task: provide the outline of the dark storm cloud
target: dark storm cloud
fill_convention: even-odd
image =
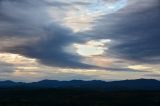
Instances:
[[[31,2],[36,0],[31,0],[27,2],[26,0],[2,0],[0,3],[0,34],[1,38],[4,37],[17,37],[17,36],[21,38],[37,36],[41,33],[43,32],[43,31],[42,27],[48,22],[49,18],[45,11],[44,10],[44,6],[46,5],[40,4],[38,1],[36,6],[35,2]]]
[[[119,12],[109,15],[104,16],[103,19],[99,20],[97,26],[93,28],[94,32],[88,32],[88,34],[91,38],[100,39],[109,39],[113,40],[113,44],[110,45],[109,48],[110,55],[131,60],[138,61],[136,62],[156,63],[160,63],[160,3],[154,4],[148,4],[151,2],[145,1],[143,2],[145,6],[152,5],[154,6],[152,6],[144,8],[142,4],[135,4],[120,10]],[[157,1],[159,0],[155,0],[153,1]]]
[[[48,5],[49,4],[42,3],[38,0],[32,0],[28,1],[24,0],[19,1],[17,0],[1,0],[0,3],[0,40],[4,42],[3,47],[0,48],[1,52],[6,52],[19,54],[23,55],[27,57],[34,58],[38,60],[42,63],[48,65],[57,67],[78,68],[93,68],[97,66],[95,66],[90,65],[81,63],[81,57],[73,54],[70,54],[64,51],[64,47],[73,43],[76,42],[80,41],[80,38],[76,37],[76,38],[72,35],[72,31],[55,23],[54,20],[49,17],[46,11],[45,11]],[[12,42],[11,44],[9,43],[6,44],[4,40]],[[22,44],[17,44],[17,42],[22,42]],[[23,42],[24,39],[27,42]]]
[[[76,41],[78,41],[76,37],[75,39],[71,34],[69,30],[65,30],[60,27],[58,27],[58,25],[51,25],[46,28],[45,27],[46,35],[49,38],[42,39],[35,43],[31,44],[27,44],[14,47],[9,48],[5,48],[4,52],[8,52],[21,54],[28,57],[33,58],[34,58],[38,59],[41,63],[52,66],[64,67],[73,68],[94,68],[94,66],[89,65],[81,63],[80,64],[81,57],[77,56],[73,54],[70,54],[64,51],[64,47],[75,42]]]
[[[124,23],[119,23],[119,28],[117,28],[118,30],[116,31],[118,35],[123,37],[121,38],[120,38],[124,43],[117,45],[113,47],[115,52],[122,54],[120,55],[122,56],[129,59],[132,59],[144,62],[160,62],[160,57],[159,59],[160,53],[160,20],[159,22],[160,16],[160,5],[158,5],[158,6],[151,9],[147,10],[142,13],[136,13],[128,16],[125,18],[129,20]]]

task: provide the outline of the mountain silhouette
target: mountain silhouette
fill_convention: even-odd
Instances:
[[[28,88],[37,89],[42,88],[46,89],[47,88],[60,88],[73,89],[71,88],[78,89],[85,89],[98,90],[109,91],[126,90],[160,90],[160,81],[152,79],[138,79],[134,80],[128,80],[116,81],[108,82],[97,80],[88,81],[78,80],[65,81],[51,80],[43,80],[38,82],[26,83],[21,82],[5,81],[0,81],[0,88],[25,88],[30,89]]]

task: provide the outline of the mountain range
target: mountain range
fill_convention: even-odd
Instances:
[[[160,81],[152,79],[137,79],[135,80],[128,80],[114,81],[108,82],[97,80],[88,81],[78,80],[65,81],[51,80],[44,80],[36,82],[26,83],[22,82],[4,81],[0,81],[0,88],[2,89],[11,88],[15,88],[32,89],[49,89],[53,88],[58,89],[82,89],[95,90],[112,91],[120,91],[127,90],[131,91],[138,90],[160,90]]]

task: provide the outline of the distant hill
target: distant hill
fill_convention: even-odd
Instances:
[[[21,82],[5,81],[0,81],[0,88],[17,88],[34,89],[39,89],[41,88],[46,89],[50,88],[65,89],[73,89],[71,88],[78,89],[86,89],[97,90],[110,91],[114,91],[131,90],[160,90],[160,81],[152,79],[138,79],[134,80],[127,80],[117,81],[107,82],[98,80],[86,81],[78,80],[66,81],[48,80],[43,80],[38,82],[26,83]]]

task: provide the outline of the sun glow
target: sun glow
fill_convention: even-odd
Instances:
[[[106,47],[107,42],[108,43],[112,41],[109,39],[101,39],[103,40],[96,41],[92,40],[87,42],[84,44],[74,44],[74,46],[76,49],[76,51],[79,55],[87,57],[98,55],[104,55],[102,54],[106,51],[105,50],[109,49]]]

